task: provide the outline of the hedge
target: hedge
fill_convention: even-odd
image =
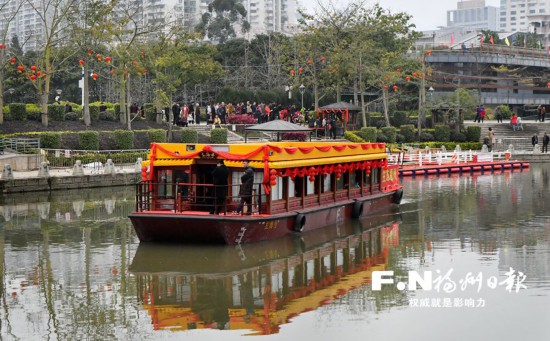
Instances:
[[[23,121],[27,119],[27,117],[26,104],[18,103],[10,103],[9,106],[10,119],[16,121]]]
[[[373,127],[364,127],[356,134],[366,142],[376,142],[377,134],[377,128]]]
[[[40,144],[41,148],[52,149],[60,149],[61,147],[61,140],[62,134],[58,132],[45,132],[41,134],[40,133],[39,139],[40,137]]]
[[[400,134],[403,135],[404,138],[404,142],[413,142],[415,139],[415,129],[414,125],[402,125],[400,128]]]
[[[382,127],[381,130],[383,134],[387,137],[387,141],[385,142],[394,143],[396,142],[396,139],[397,131],[395,127]]]
[[[80,149],[85,150],[99,150],[99,132],[95,131],[83,131],[78,133],[79,137],[79,145]]]
[[[479,142],[481,134],[481,127],[477,126],[468,126],[465,133],[468,142]]]
[[[450,127],[447,125],[437,125],[436,124],[435,129],[434,137],[436,141],[444,142],[448,142],[450,141],[451,133]]]
[[[118,121],[113,110],[112,109],[108,109],[104,112],[100,112],[99,115],[99,120],[104,121]]]
[[[447,151],[451,151],[455,149],[457,145],[460,145],[462,151],[471,150],[481,150],[482,146],[482,143],[478,142],[427,142],[425,143],[421,143],[419,144],[419,148],[423,149],[427,146],[430,148],[441,148],[441,146],[445,146],[445,147]]]
[[[211,143],[216,144],[226,144],[227,142],[227,136],[228,134],[227,129],[221,128],[216,128],[211,131],[211,137],[210,135]]]
[[[133,131],[123,130],[115,130],[114,133],[115,144],[117,148],[118,149],[123,150],[134,149],[134,133]]]
[[[115,153],[83,153],[85,154],[72,153],[69,158],[62,154],[62,155],[56,157],[54,152],[51,152],[46,155],[46,158],[50,163],[60,167],[71,167],[75,164],[76,160],[81,160],[82,164],[86,164],[96,162],[102,162],[104,165],[108,159],[112,159],[115,164],[124,163],[128,160],[137,160],[138,158],[147,159],[147,152]]]
[[[160,143],[166,142],[166,130],[160,129],[153,129],[147,131],[147,135],[149,143],[157,142]]]
[[[196,130],[191,128],[183,128],[181,131],[181,142],[184,143],[197,143],[198,141],[198,134]]]
[[[65,112],[65,107],[61,105],[57,104],[49,104],[48,107],[48,114],[49,120],[56,121],[62,121],[64,120]]]
[[[90,118],[92,122],[96,122],[100,120],[100,113],[99,106],[91,105],[89,105]]]
[[[347,132],[344,132],[344,138],[351,142],[358,143],[365,142],[365,141],[353,132],[349,131],[345,131]]]
[[[145,103],[143,107],[144,107],[145,117],[147,121],[155,122],[156,120],[156,114],[154,106],[152,103]]]

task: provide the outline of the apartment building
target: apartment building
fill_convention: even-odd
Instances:
[[[498,15],[499,11],[497,7],[493,6],[486,6],[486,0],[472,0],[468,1],[457,2],[457,9],[447,11],[447,27],[459,28],[458,27],[464,28],[470,31],[479,30],[490,30],[497,31],[499,28],[499,17]]]
[[[550,15],[550,0],[500,0],[500,30],[507,32],[534,32],[534,26],[532,22],[543,17]]]

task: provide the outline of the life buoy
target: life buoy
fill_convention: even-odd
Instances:
[[[393,200],[395,204],[400,204],[401,201],[403,196],[403,189],[399,189],[395,191],[393,195]]]
[[[364,202],[360,201],[355,201],[353,205],[352,212],[352,218],[358,218],[362,215],[363,211],[363,206]]]
[[[306,221],[306,216],[303,214],[298,214],[296,217],[294,225],[294,231],[297,232],[302,232],[304,229]]]

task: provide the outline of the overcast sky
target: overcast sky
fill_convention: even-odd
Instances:
[[[447,10],[457,9],[457,3],[461,0],[381,0],[377,1],[373,0],[366,0],[365,3],[368,7],[377,2],[384,8],[392,10],[392,12],[405,12],[413,16],[412,21],[416,26],[416,30],[420,31],[437,29],[437,26],[446,26],[446,16]],[[309,10],[314,9],[318,0],[302,0],[302,4]],[[499,0],[486,0],[486,5],[498,7],[500,2]],[[342,4],[342,5],[352,3],[354,0],[332,0],[333,3]],[[323,4],[330,0],[322,0]]]

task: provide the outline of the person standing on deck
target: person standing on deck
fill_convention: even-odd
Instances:
[[[242,214],[245,202],[247,206],[247,211],[246,215],[251,215],[252,211],[252,192],[254,180],[254,169],[250,166],[248,160],[243,160],[243,167],[245,168],[245,172],[241,177],[241,185],[239,193],[240,198],[240,202],[237,208],[237,214]]]
[[[548,145],[550,142],[550,136],[545,132],[544,131],[543,139],[543,143],[542,152],[547,153],[548,151]]]
[[[229,174],[229,170],[224,164],[223,160],[218,160],[216,168],[212,171],[215,199],[214,207],[211,209],[210,213],[217,214],[224,212],[225,214],[225,206],[227,194],[228,178]]]
[[[538,146],[538,137],[536,133],[535,133],[532,138],[533,151],[534,149],[535,151],[537,144]]]
[[[487,135],[488,141],[488,151],[492,151],[493,147],[496,142],[495,134],[491,127],[490,128],[489,126]]]

